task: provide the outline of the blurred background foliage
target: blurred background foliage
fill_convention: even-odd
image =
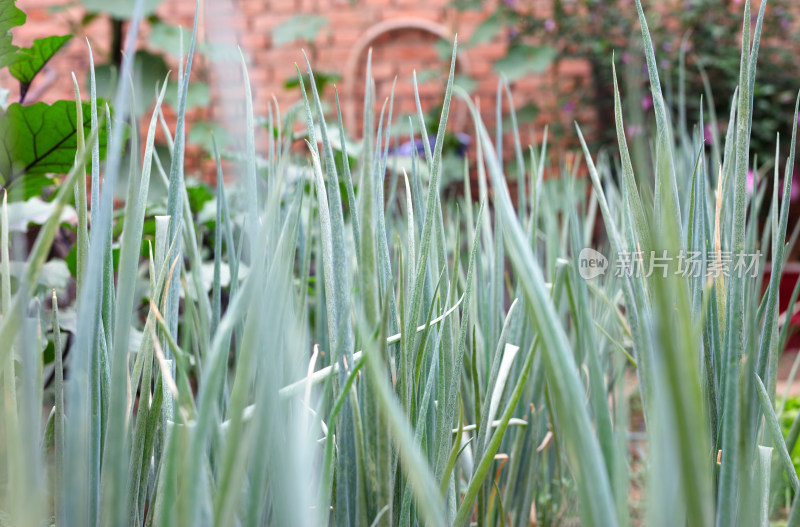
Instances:
[[[504,53],[494,64],[492,70],[512,83],[529,75],[541,74],[563,59],[585,59],[591,66],[591,79],[572,90],[558,93],[559,110],[593,107],[597,123],[585,123],[590,141],[598,146],[612,146],[616,140],[613,128],[601,124],[613,122],[613,84],[609,65],[615,53],[626,108],[628,137],[633,140],[652,124],[645,119],[653,103],[646,87],[647,73],[642,57],[636,10],[633,0],[553,0],[546,10],[537,0],[501,0],[465,41],[465,50],[499,40],[506,44]],[[708,110],[720,116],[728,115],[731,95],[737,83],[741,27],[739,16],[742,0],[671,0],[651,3],[650,30],[659,44],[659,66],[669,107],[685,107],[690,122],[699,114],[702,93]],[[764,20],[758,83],[755,94],[752,150],[763,153],[775,151],[775,130],[785,137],[791,132],[792,88],[800,52],[800,38],[792,0],[771,0]],[[85,26],[101,16],[109,20],[112,38],[98,53],[98,95],[102,97],[114,90],[113,79],[121,61],[126,21],[131,15],[132,3],[125,0],[78,0],[88,11],[80,23]],[[138,54],[136,69],[143,73],[134,77],[152,86],[155,78],[163,78],[180,46],[181,29],[159,18],[156,9],[163,0],[148,0],[146,14],[149,27],[147,53]],[[271,31],[272,46],[305,47],[313,52],[317,35],[331,26],[324,15],[288,17]],[[224,151],[225,133],[211,122],[200,118],[187,139],[209,153],[212,132],[218,134]],[[208,107],[211,94],[201,66],[197,80],[189,89],[188,108]],[[318,89],[330,99],[333,85],[342,79],[342,71],[318,71]],[[485,0],[452,0],[449,7],[457,12],[486,10]],[[213,60],[228,58],[237,52],[201,43],[197,52]],[[542,109],[534,102],[516,109],[519,122],[533,121]],[[153,103],[155,91],[139,89],[136,113],[141,114]],[[557,122],[551,124],[550,133],[557,137],[572,133],[571,127]],[[686,105],[679,104],[682,55],[684,60]],[[454,136],[451,152],[462,155],[466,145]],[[464,75],[456,82],[468,91],[477,83]],[[420,68],[420,81],[443,72]],[[293,78],[282,87],[300,95],[297,83]],[[449,42],[441,41],[442,56],[449,54]],[[712,131],[707,125],[705,132],[708,142]],[[674,119],[685,118],[675,113]]]
[[[506,55],[496,62],[495,71],[513,81],[525,75],[545,69],[556,61],[566,58],[583,58],[591,64],[592,78],[585,93],[563,94],[563,104],[573,104],[576,94],[581,105],[591,104],[596,110],[599,124],[613,122],[613,89],[611,57],[615,52],[627,107],[629,136],[640,133],[644,113],[652,107],[652,100],[646,88],[647,72],[642,57],[636,10],[633,0],[554,0],[551,13],[543,15],[537,2],[518,0],[502,0],[472,35],[469,46],[476,46],[500,38],[508,43]],[[687,110],[693,119],[698,114],[700,102],[698,94],[708,93],[701,72],[705,73],[709,86],[714,86],[713,109],[721,116],[728,115],[731,95],[738,81],[741,32],[741,0],[669,0],[650,3],[650,29],[655,42],[661,43],[658,51],[668,104],[676,109],[679,84],[681,49],[685,51]],[[800,38],[792,8],[793,0],[771,0],[765,16],[760,52],[759,79],[754,98],[754,114],[759,117],[753,121],[752,150],[762,152],[774,151],[776,129],[786,138],[791,130],[793,91],[800,48]],[[482,0],[453,0],[451,5],[458,11],[483,9]],[[596,140],[605,145],[616,142],[613,127],[598,126]]]

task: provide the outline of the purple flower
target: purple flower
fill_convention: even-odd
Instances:
[[[647,95],[642,98],[641,105],[643,110],[646,111],[652,108],[653,106],[653,101],[652,96],[648,95]]]
[[[798,175],[796,170],[793,172],[789,198],[791,203],[797,201],[800,197],[800,185],[798,181]],[[782,191],[784,183],[784,179],[782,178],[779,183],[780,188]]]
[[[406,141],[397,146],[390,149],[389,154],[405,157],[410,157],[415,150],[418,157],[425,157],[425,145],[423,139],[416,139],[413,143],[410,141]],[[458,144],[456,148],[458,155],[462,156],[466,155],[467,150],[472,141],[470,135],[460,132],[454,134]],[[432,151],[434,149],[437,136],[435,134],[429,137],[429,145]]]
[[[470,146],[472,141],[471,136],[463,132],[459,132],[455,134],[455,136],[459,143],[459,145],[457,148],[458,154],[462,157],[466,155],[468,147]]]
[[[798,179],[795,173],[792,178],[792,182],[790,190],[790,194],[789,196],[790,202],[796,202],[800,196],[800,186],[798,186]],[[783,187],[784,183],[783,177],[779,182],[780,191],[782,192]]]
[[[562,111],[566,112],[564,113],[569,113],[573,112],[575,108],[573,102],[569,99],[562,107]]]
[[[626,128],[626,134],[632,138],[642,133],[642,126],[640,125],[627,125]]]
[[[706,145],[711,145],[713,141],[712,129],[710,124],[705,124],[703,131],[704,137],[704,141]]]
[[[406,141],[398,146],[391,149],[390,153],[400,156],[411,156],[415,149],[418,155],[425,155],[424,142],[422,139],[416,139],[413,143],[410,141]],[[435,136],[429,138],[429,141],[435,144]],[[433,149],[433,144],[431,146]]]
[[[754,174],[752,170],[749,170],[747,175],[746,184],[746,193],[748,194],[752,194],[754,189],[755,180],[754,179]]]
[[[620,59],[623,64],[627,64],[630,60],[630,55],[628,52],[624,52],[620,55]]]
[[[544,23],[544,27],[546,31],[551,32],[556,29],[556,24],[554,20],[550,18],[548,18]]]

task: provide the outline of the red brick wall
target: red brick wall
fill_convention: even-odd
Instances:
[[[388,96],[393,78],[397,76],[395,116],[414,111],[411,72],[445,67],[432,45],[440,37],[451,40],[457,30],[462,43],[468,42],[474,30],[492,9],[493,3],[488,1],[483,12],[458,12],[448,7],[448,0],[206,0],[201,7],[200,40],[241,45],[249,60],[249,71],[257,114],[266,115],[269,100],[274,96],[284,112],[296,100],[299,92],[282,87],[285,81],[296,76],[295,62],[302,64],[301,47],[306,49],[315,70],[336,72],[343,76],[338,86],[350,135],[359,134],[366,50],[372,46],[378,105]],[[565,112],[558,105],[557,95],[587,81],[588,65],[580,60],[565,60],[541,74],[529,76],[514,83],[512,87],[517,108],[532,100],[543,110],[535,123],[520,123],[527,143],[530,129],[540,134],[545,123],[561,120],[566,127],[575,118],[591,120],[591,114]],[[85,36],[92,42],[97,62],[102,62],[108,51],[111,36],[108,21],[101,17],[92,22],[51,62],[32,88],[29,100],[50,100],[73,97],[69,73],[74,71],[82,86],[88,64]],[[84,13],[80,7],[69,7],[54,14],[48,11],[54,6],[72,3],[67,0],[17,0],[17,5],[28,14],[28,24],[14,30],[15,43],[25,45],[42,36],[74,31]],[[492,68],[493,62],[504,54],[505,44],[498,38],[494,42],[461,51],[458,69],[478,81],[473,96],[480,98],[486,126],[494,127],[494,105],[497,77]],[[242,93],[240,67],[237,61],[213,64],[201,58],[192,72],[211,81],[214,98],[227,97],[241,101]],[[313,42],[297,42],[278,47],[272,45],[271,30],[292,16],[303,13],[322,15],[329,21]],[[194,0],[166,0],[158,9],[158,15],[167,22],[184,26],[188,36],[194,11]],[[425,109],[440,103],[445,79],[443,75],[419,86]],[[194,117],[236,119],[242,110],[241,104],[220,105],[215,102],[210,110],[195,112]],[[455,131],[473,131],[462,104],[455,104],[450,127]],[[401,26],[370,38],[381,26],[400,20]],[[534,1],[535,9],[548,10],[551,0]],[[5,87],[13,85],[5,75],[0,80]],[[144,44],[148,29],[146,23],[142,30]],[[332,102],[332,90],[327,90],[325,96]]]

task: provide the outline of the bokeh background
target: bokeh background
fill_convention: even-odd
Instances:
[[[408,139],[405,115],[415,112],[411,75],[417,72],[423,109],[431,118],[438,114],[453,37],[459,36],[457,82],[480,101],[483,117],[490,129],[497,123],[496,94],[499,75],[508,78],[525,144],[540,141],[546,124],[553,161],[560,163],[576,144],[572,123],[578,121],[594,147],[614,143],[611,63],[614,54],[625,102],[627,132],[632,142],[646,130],[651,100],[646,91],[638,22],[633,0],[382,0],[201,0],[199,10],[199,44],[190,93],[188,172],[213,175],[213,164],[208,159],[211,132],[224,147],[236,141],[236,132],[225,128],[244,110],[238,47],[247,57],[257,114],[266,119],[271,100],[284,112],[300,98],[295,62],[302,65],[304,48],[313,66],[325,100],[332,105],[336,85],[348,134],[359,139],[367,53],[372,49],[378,112],[396,79],[393,120],[398,149]],[[706,112],[717,111],[724,123],[738,71],[741,0],[643,1],[652,25],[668,100],[678,107],[682,49],[685,62],[686,115],[676,112],[673,117],[695,123],[701,95],[705,94]],[[73,71],[85,91],[89,59],[86,42],[92,43],[102,96],[111,92],[113,73],[119,65],[133,4],[132,0],[18,0],[17,6],[28,14],[28,23],[14,30],[14,42],[21,46],[48,35],[73,33],[74,37],[37,78],[24,99],[28,102],[73,98],[72,85],[64,81]],[[775,130],[789,136],[799,53],[797,24],[800,2],[772,0],[767,11],[755,99],[753,151],[773,152]],[[137,107],[142,116],[151,105],[156,86],[170,70],[176,80],[182,35],[186,50],[195,11],[194,0],[148,0],[147,16],[138,40]],[[471,155],[470,131],[464,105],[455,104],[449,127],[448,149],[456,155]],[[499,118],[509,120],[508,104],[504,102]],[[703,72],[715,92],[704,90]],[[14,79],[2,78],[3,86],[14,87]],[[505,148],[504,157],[510,161],[512,148]],[[12,88],[11,102],[18,99]],[[171,103],[177,98],[170,89]]]

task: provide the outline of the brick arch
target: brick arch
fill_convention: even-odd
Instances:
[[[451,32],[443,25],[429,19],[410,17],[401,17],[382,21],[370,27],[351,48],[344,69],[346,106],[344,119],[349,131],[360,129],[361,123],[359,110],[363,101],[364,77],[368,50],[373,50],[373,54],[381,47],[403,46],[402,37],[413,37],[408,42],[414,42],[413,36],[429,39],[428,46],[423,45],[420,49],[435,55],[434,43],[440,39],[450,40]],[[398,77],[395,99],[395,115],[403,112],[403,103],[408,107],[407,94],[412,93],[410,74],[409,79]],[[441,97],[444,93],[444,81],[440,89],[431,87],[426,90],[420,81],[420,97],[424,110],[426,101],[437,94]],[[457,73],[470,74],[470,64],[464,52],[459,52],[456,59]],[[464,128],[467,115],[463,110],[451,112],[451,121],[456,129]],[[373,56],[373,77],[377,82],[385,63],[379,61],[380,57]],[[411,57],[418,73],[428,65],[431,57]],[[382,94],[378,86],[378,108],[388,93]],[[384,71],[382,75],[387,78],[392,76]],[[457,105],[454,98],[451,108]],[[395,54],[394,59],[402,59]],[[409,96],[413,105],[413,95]],[[391,36],[398,37],[390,40]],[[426,91],[430,94],[426,97]]]

